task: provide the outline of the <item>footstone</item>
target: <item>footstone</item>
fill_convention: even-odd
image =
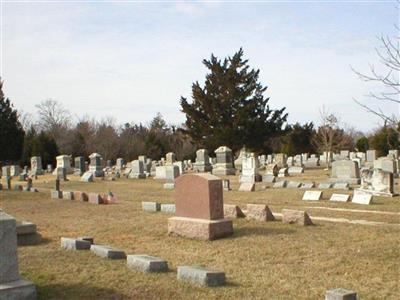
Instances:
[[[287,185],[287,181],[285,180],[281,181],[279,181],[275,183],[274,182],[273,188],[285,188]]]
[[[94,193],[89,193],[88,196],[88,202],[92,204],[103,204],[103,200],[100,194]]]
[[[370,194],[366,194],[355,191],[352,199],[352,203],[362,204],[367,205],[371,204],[372,199],[372,195]]]
[[[276,180],[276,176],[270,174],[266,174],[262,177],[262,181],[266,183],[275,183]]]
[[[337,289],[333,289],[326,291],[325,298],[325,300],[357,300],[357,292],[351,290],[347,290],[342,288],[335,288]]]
[[[54,199],[62,199],[62,191],[52,190],[51,193],[51,198]]]
[[[339,182],[338,183],[334,183],[333,188],[336,189],[341,189],[348,190],[349,188],[349,183],[345,182],[347,183],[343,183]]]
[[[17,221],[16,223],[16,227],[17,235],[21,235],[26,234],[36,233],[37,229],[36,224],[30,222],[22,221]]]
[[[189,238],[196,238],[204,240],[213,240],[225,237],[233,234],[233,225],[231,220],[224,219],[214,220],[201,219],[195,218],[177,217],[173,217],[168,219],[168,233],[171,235],[183,236]]]
[[[237,218],[241,218],[245,217],[244,213],[242,211],[239,206],[236,205],[224,204],[224,217],[227,218],[231,218],[235,219]]]
[[[145,255],[128,255],[127,258],[127,265],[132,268],[134,268],[140,271],[145,272],[167,272],[168,270],[168,265],[167,261],[161,259],[156,257]]]
[[[174,214],[176,210],[176,208],[175,204],[161,204],[161,209],[160,209],[162,212]]]
[[[161,207],[160,203],[154,202],[142,202],[142,210],[144,211],[151,212],[155,212],[160,211]]]
[[[88,241],[77,239],[61,237],[61,248],[68,250],[89,250],[91,247],[91,243]]]
[[[103,258],[114,259],[124,259],[127,257],[126,256],[125,252],[117,249],[114,249],[111,247],[103,245],[91,245],[90,248],[91,251],[97,255],[103,257]]]
[[[328,189],[332,188],[332,183],[320,183],[318,186],[319,189]]]
[[[0,300],[33,300],[37,299],[36,286],[32,282],[22,279],[18,280],[4,283],[0,283]]]
[[[18,246],[30,246],[39,244],[42,240],[42,238],[41,234],[37,233],[32,233],[30,234],[18,235],[17,238],[17,242]]]
[[[255,220],[260,221],[273,221],[276,219],[275,218],[272,213],[268,206],[263,204],[247,204],[247,207],[246,218]]]
[[[335,193],[331,195],[330,201],[345,202],[347,202],[348,201],[350,196],[346,194],[337,194]]]
[[[73,196],[73,192],[67,191],[63,191],[62,194],[63,199],[69,200],[73,200],[74,199]]]
[[[287,184],[287,188],[300,188],[302,184],[301,182],[289,181]]]
[[[79,237],[78,240],[81,240],[90,242],[90,244],[94,244],[94,238],[89,236],[82,236],[84,237]]]
[[[255,191],[255,184],[253,183],[242,183],[239,187],[239,189],[237,190],[244,192],[251,192]]]
[[[74,191],[73,194],[74,200],[81,201],[86,201],[84,202],[88,201],[88,195],[86,193],[79,191]]]
[[[165,183],[163,186],[164,189],[170,189],[170,190],[174,189],[175,185],[174,183]]]
[[[303,183],[300,188],[303,189],[308,189],[313,188],[315,187],[315,183],[311,182],[313,183]]]
[[[283,223],[294,224],[299,224],[305,226],[309,225],[313,225],[313,224],[310,218],[306,212],[297,210],[283,209],[282,212],[282,221]]]
[[[225,272],[212,270],[197,266],[178,266],[177,271],[177,279],[181,281],[186,281],[197,285],[213,287],[217,286],[221,286],[225,284]]]
[[[319,201],[321,199],[322,195],[322,191],[306,191],[303,196],[302,200],[309,201]]]

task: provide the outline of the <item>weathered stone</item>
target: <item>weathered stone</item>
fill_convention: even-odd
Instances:
[[[89,250],[91,246],[91,243],[88,241],[77,239],[62,237],[61,240],[61,248],[68,250]]]
[[[93,175],[95,177],[102,177],[104,176],[104,172],[101,165],[102,159],[101,155],[97,153],[93,153],[89,156],[90,160],[89,170]]]
[[[275,177],[278,176],[279,170],[278,165],[276,164],[268,164],[266,167],[265,175],[263,176],[267,175],[271,175]]]
[[[147,178],[144,172],[144,165],[143,161],[139,160],[135,160],[131,162],[131,170],[128,176],[128,178],[143,179]]]
[[[36,299],[36,287],[32,282],[26,281],[20,278],[19,273],[17,246],[17,238],[16,223],[15,219],[0,210],[0,285],[0,299],[11,300],[27,299],[32,300]]]
[[[62,195],[63,197],[62,191],[55,190],[51,190],[51,198],[54,199],[62,199]]]
[[[288,168],[281,168],[280,170],[279,168],[278,177],[282,178],[280,177],[287,177],[289,176],[288,169]]]
[[[144,211],[151,212],[155,212],[160,211],[161,207],[160,203],[154,202],[142,202],[142,210]]]
[[[305,211],[294,210],[288,209],[283,209],[282,212],[282,221],[283,223],[294,224],[299,224],[305,226],[309,225],[313,225],[312,221],[308,215]]]
[[[31,174],[32,176],[39,175],[43,175],[42,161],[40,156],[33,156],[35,157],[31,157]]]
[[[82,176],[80,180],[80,181],[85,182],[93,182],[93,173],[90,171],[86,172],[82,175]]]
[[[166,154],[166,165],[174,165],[172,164],[176,161],[176,157],[175,153],[171,152],[170,152]]]
[[[268,206],[263,204],[247,204],[247,207],[246,218],[255,220],[260,221],[273,221],[276,219],[275,218],[272,213]]]
[[[263,182],[268,183],[275,183],[276,181],[276,176],[269,174],[265,174],[264,176],[263,174],[262,180]]]
[[[244,157],[242,159],[242,173],[239,177],[239,182],[244,183],[252,183],[261,181],[261,176],[259,173],[259,163],[258,159],[255,155],[254,153],[246,153]]]
[[[83,201],[87,202],[88,200],[88,195],[84,192],[78,191],[74,191],[73,194],[74,199],[78,201]]]
[[[274,183],[273,186],[273,188],[286,188],[287,184],[287,181],[285,180],[281,181],[279,181]]]
[[[90,248],[91,251],[95,254],[104,258],[113,259],[125,259],[126,257],[126,255],[124,251],[112,248],[112,247],[104,245],[91,245]]]
[[[239,206],[236,205],[224,204],[224,217],[227,218],[231,218],[235,219],[237,218],[241,218],[245,217],[244,213],[242,211]]]
[[[200,149],[196,151],[196,160],[193,166],[194,170],[198,171],[199,172],[208,172],[212,170],[212,166],[208,155],[208,151],[205,149]]]
[[[160,209],[162,212],[174,214],[176,210],[175,204],[161,204],[161,209]]]
[[[179,167],[175,165],[168,165],[166,166],[165,167],[165,178],[167,181],[167,183],[173,183],[175,179],[175,178],[179,177],[180,173],[179,172]]]
[[[333,186],[333,184],[328,182],[326,183],[321,183],[318,185],[318,189],[331,189]]]
[[[238,190],[244,192],[251,192],[255,191],[255,184],[253,183],[241,183]]]
[[[350,196],[346,194],[339,194],[333,193],[331,196],[330,201],[345,202],[347,202],[348,201]]]
[[[197,266],[178,266],[177,271],[177,279],[181,281],[186,281],[197,285],[210,287],[221,286],[225,284],[225,272],[212,270]]]
[[[349,190],[350,186],[349,188],[349,183],[347,182],[344,183],[340,182],[336,182],[338,183],[334,183],[333,186],[334,189],[338,189]]]
[[[72,174],[73,172],[72,168],[71,167],[71,156],[67,155],[60,155],[56,157],[56,160],[57,164],[55,169],[53,173],[53,175],[58,175],[57,173],[57,169],[60,168],[65,168],[66,170],[66,174]]]
[[[42,240],[42,235],[36,232],[34,233],[18,235],[17,238],[17,242],[18,246],[30,246],[39,244]]]
[[[86,171],[85,164],[85,160],[83,156],[77,156],[79,157],[75,157],[74,162],[74,173],[75,175],[82,176],[85,172]]]
[[[289,175],[294,174],[299,174],[304,173],[304,168],[302,167],[296,166],[292,166],[288,168],[288,173]]]
[[[290,181],[288,182],[286,187],[289,188],[300,188],[302,184],[301,182]]]
[[[89,193],[88,196],[88,202],[92,204],[103,204],[103,199],[101,195],[96,193]]]
[[[212,170],[212,174],[220,176],[227,175],[235,175],[236,171],[233,165],[232,150],[226,146],[222,146],[215,150],[215,152],[217,161]]]
[[[164,183],[163,186],[164,190],[165,189],[173,190],[175,188],[175,184],[173,183]]]
[[[331,176],[329,180],[331,182],[347,182],[351,184],[359,184],[360,182],[360,177],[359,168],[357,165],[357,163],[351,160],[338,160],[340,161],[335,161],[332,163],[332,167]]]
[[[168,265],[167,261],[161,259],[156,257],[145,255],[128,255],[127,258],[127,265],[132,268],[134,268],[140,271],[145,272],[167,272],[168,270]]]
[[[309,183],[302,183],[301,187],[299,188],[304,189],[310,189],[315,187],[315,183],[313,182]]]
[[[357,292],[351,290],[347,290],[342,288],[335,288],[337,289],[333,289],[326,291],[325,298],[325,300],[357,300]]]
[[[306,191],[303,196],[302,200],[309,201],[319,201],[322,197],[322,191]]]
[[[355,190],[352,199],[352,203],[362,204],[367,205],[371,204],[372,199],[372,195],[370,194],[368,194]]]
[[[63,191],[62,194],[62,198],[68,200],[74,200],[74,196],[73,192],[69,191]]]

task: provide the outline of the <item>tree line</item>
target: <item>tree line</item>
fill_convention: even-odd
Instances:
[[[186,117],[185,123],[177,125],[167,124],[160,112],[147,124],[131,122],[120,125],[112,118],[97,120],[86,116],[74,121],[70,112],[58,101],[49,99],[38,104],[36,115],[18,112],[2,91],[3,84],[0,79],[0,161],[4,164],[10,163],[29,164],[30,156],[41,156],[44,166],[55,163],[55,157],[59,154],[68,154],[87,157],[94,152],[100,153],[106,161],[122,157],[127,161],[136,159],[139,154],[154,159],[159,159],[169,152],[174,152],[179,160],[195,158],[195,151],[200,148],[206,148],[212,156],[215,149],[222,145],[230,147],[236,155],[244,146],[247,150],[265,154],[281,152],[291,155],[302,153],[321,153],[325,151],[338,151],[342,149],[364,151],[375,148],[383,156],[390,149],[399,149],[399,124],[387,124],[367,135],[342,125],[337,117],[323,108],[320,112],[321,116],[317,126],[312,122],[301,124],[288,124],[286,108],[273,109],[268,105],[269,99],[265,94],[267,89],[259,81],[260,70],[252,69],[245,58],[242,48],[236,54],[221,60],[211,54],[211,59],[202,61],[208,71],[204,84],[193,82],[191,100],[181,96],[180,102],[181,108]]]

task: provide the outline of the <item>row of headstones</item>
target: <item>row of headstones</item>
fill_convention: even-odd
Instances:
[[[371,194],[367,194],[360,192],[356,190],[353,194],[351,201],[352,203],[368,205],[372,203],[373,196]],[[324,198],[323,197],[323,192],[321,191],[305,191],[304,196],[303,194],[302,200],[307,201],[319,201]],[[343,194],[333,193],[330,198],[329,201],[341,202],[348,202],[350,199],[350,195],[346,194]]]
[[[7,176],[6,179],[6,189],[8,190],[12,190],[12,186],[13,186],[13,190],[17,191],[32,192],[38,192],[38,190],[37,189],[33,187],[32,179],[31,178],[27,178],[27,184],[24,186],[20,184],[16,184],[12,185],[11,182],[12,182],[12,178],[9,176]],[[0,185],[0,190],[3,190],[3,186],[1,182]]]
[[[288,181],[284,180],[282,181],[278,181],[273,184],[273,188],[297,188],[304,189],[315,188],[316,184],[313,182],[309,183],[305,183],[293,181]],[[347,190],[350,188],[349,183],[345,182],[338,182],[334,183],[328,182],[324,182],[318,184],[317,188],[322,189],[342,189]]]
[[[110,259],[126,259],[128,267],[143,272],[159,273],[169,271],[168,263],[167,261],[157,257],[146,255],[127,255],[124,251],[105,245],[95,245],[92,237],[84,237],[76,239],[61,237],[61,248],[68,250],[89,250],[100,257]],[[177,266],[177,279],[181,281],[187,281],[198,285],[211,287],[225,285],[225,272],[213,270],[207,268],[196,266]]]
[[[107,194],[91,193],[87,193],[79,191],[68,191],[52,190],[51,193],[51,198],[54,199],[76,200],[78,201],[87,202],[91,204],[98,204],[96,205],[105,204],[113,204],[117,202],[116,198],[111,192],[106,195]]]

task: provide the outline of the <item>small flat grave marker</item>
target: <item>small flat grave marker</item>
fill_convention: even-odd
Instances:
[[[352,203],[362,204],[367,205],[371,204],[372,199],[372,195],[370,194],[359,193],[355,192],[352,199]]]
[[[331,196],[330,201],[346,202],[348,201],[350,196],[346,194],[339,194],[333,193]]]
[[[156,257],[145,255],[128,255],[127,258],[127,265],[132,268],[134,268],[140,271],[145,272],[167,272],[168,270],[168,265],[167,261],[161,259]]]
[[[210,287],[221,286],[225,284],[225,273],[221,271],[210,270],[203,267],[195,266],[178,266],[177,271],[177,279],[181,281],[185,281],[190,282],[197,285]]]
[[[306,191],[303,196],[302,200],[309,201],[319,201],[322,197],[322,191]]]
[[[124,259],[127,257],[126,256],[125,252],[117,249],[115,249],[109,246],[103,245],[91,245],[90,248],[91,251],[95,254],[104,258],[113,259]],[[89,244],[91,243],[89,242],[88,242]]]
[[[239,191],[246,192],[251,192],[255,191],[255,184],[253,183],[242,183],[239,188]]]

